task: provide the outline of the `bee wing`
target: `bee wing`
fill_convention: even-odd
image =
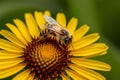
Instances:
[[[51,17],[47,15],[44,15],[44,18],[48,24],[55,25],[59,26],[57,27],[63,28],[60,24],[56,22],[56,20]]]
[[[45,19],[47,23],[51,25],[49,28],[50,29],[56,32],[60,33],[60,30],[64,28],[60,25],[60,24],[55,21],[57,20],[55,20],[51,17],[47,15],[44,15],[44,19]]]
[[[61,34],[61,28],[56,25],[50,25],[54,27],[48,27],[48,29],[52,30],[60,34]]]
[[[56,20],[55,20],[51,17],[47,15],[45,15],[43,16],[47,23],[50,24],[56,24]]]

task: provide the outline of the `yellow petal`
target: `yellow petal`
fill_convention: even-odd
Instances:
[[[56,20],[61,26],[66,27],[66,18],[64,14],[62,13],[58,13],[56,17]]]
[[[27,42],[24,38],[20,32],[16,27],[16,26],[13,25],[9,23],[6,24],[9,29],[15,34],[18,39],[26,45],[27,45]]]
[[[90,34],[81,38],[81,39],[74,43],[72,43],[73,47],[70,48],[72,51],[74,46],[74,50],[75,49],[79,49],[83,47],[87,46],[93,43],[98,40],[100,36],[99,35],[98,33],[92,33],[94,34]]]
[[[26,65],[24,64],[17,64],[19,65],[12,66],[12,67],[0,70],[0,79],[2,79],[10,76],[17,73],[18,72],[23,69]]]
[[[28,80],[29,74],[30,74],[30,70],[28,69],[29,70],[25,70],[20,73],[13,78],[12,80]]]
[[[46,15],[51,16],[51,15],[50,11],[47,10],[43,13]]]
[[[107,54],[107,51],[105,51],[99,54],[97,55],[99,56]],[[93,54],[92,56],[94,56]],[[91,56],[90,55],[90,57],[91,57]]]
[[[62,80],[71,80],[63,73],[61,74]]]
[[[70,69],[66,69],[65,72],[71,77],[72,77],[73,80],[87,80],[87,79],[83,77],[76,72]]]
[[[0,34],[10,41],[19,46],[25,48],[25,45],[15,36],[17,35],[15,35],[9,31],[5,30],[1,30],[0,33]]]
[[[27,79],[28,80],[34,80],[35,74],[33,73],[32,75],[31,73]]]
[[[45,29],[44,28],[44,26],[43,26],[45,23],[45,21],[43,17],[43,13],[41,12],[34,11],[36,12],[34,13],[36,21],[41,30]]]
[[[107,51],[108,49],[107,45],[106,45],[103,43],[97,43],[90,45],[79,49],[77,50],[72,51],[71,54],[74,56],[91,56],[99,54]]]
[[[28,27],[28,29],[32,37],[32,38],[37,37],[39,36],[39,32],[37,24],[32,14],[30,13],[26,13],[25,16],[26,23]]]
[[[69,67],[81,75],[85,77],[89,80],[106,80],[105,77],[98,73],[92,70],[82,67],[78,66],[74,64],[70,64]]]
[[[78,20],[76,18],[72,18],[69,22],[67,26],[67,28],[70,32],[72,36],[73,34],[74,33],[78,23]]]
[[[32,39],[31,38],[30,33],[29,33],[27,28],[25,24],[19,19],[14,19],[14,22],[18,28],[22,35],[22,37],[23,35],[25,39],[29,42],[31,42]]]
[[[23,52],[23,49],[20,47],[6,40],[2,39],[0,39],[0,48],[8,51],[17,52]]]
[[[87,56],[82,56],[85,58],[91,58],[99,56],[104,55],[108,52],[106,51],[105,51],[91,55]]]
[[[7,59],[19,57],[23,55],[23,54],[12,52],[7,51],[3,50],[0,50],[0,59]]]
[[[77,29],[73,35],[73,39],[72,42],[76,42],[77,41],[88,32],[89,28],[89,26],[88,25],[84,25],[82,26],[78,29]]]
[[[3,69],[4,69],[20,64],[18,63],[25,61],[22,59],[18,58],[15,58],[11,59],[0,59],[0,70]]]
[[[79,58],[80,59],[76,58],[73,58],[71,59],[72,63],[73,63],[77,65],[81,66],[92,69],[106,71],[110,71],[111,69],[110,65],[107,64],[103,62],[94,60],[87,59]]]

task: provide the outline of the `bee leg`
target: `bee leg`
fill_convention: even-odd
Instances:
[[[44,39],[44,32],[42,30],[40,33],[39,40]]]
[[[48,29],[48,32],[49,34],[54,36],[55,38],[56,36],[55,32],[53,32],[53,31]]]
[[[47,37],[49,33],[47,28],[46,30],[45,28],[44,33],[44,37]]]
[[[58,40],[58,42],[61,46],[62,45],[62,41],[60,40]]]
[[[61,44],[58,46],[60,46],[62,50],[64,50],[63,43],[61,40],[58,40],[58,44]]]
[[[44,31],[43,29],[40,33],[40,37],[39,38],[40,40],[46,38],[48,33],[46,29]]]

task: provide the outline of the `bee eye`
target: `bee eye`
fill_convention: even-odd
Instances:
[[[67,37],[64,39],[64,41],[67,45],[68,44],[71,42],[71,38]]]
[[[66,30],[62,29],[61,31],[62,35],[68,35],[68,32]]]

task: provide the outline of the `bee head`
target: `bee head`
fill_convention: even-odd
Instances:
[[[64,43],[68,45],[69,44],[72,42],[72,35],[71,37],[67,36],[64,38]]]

